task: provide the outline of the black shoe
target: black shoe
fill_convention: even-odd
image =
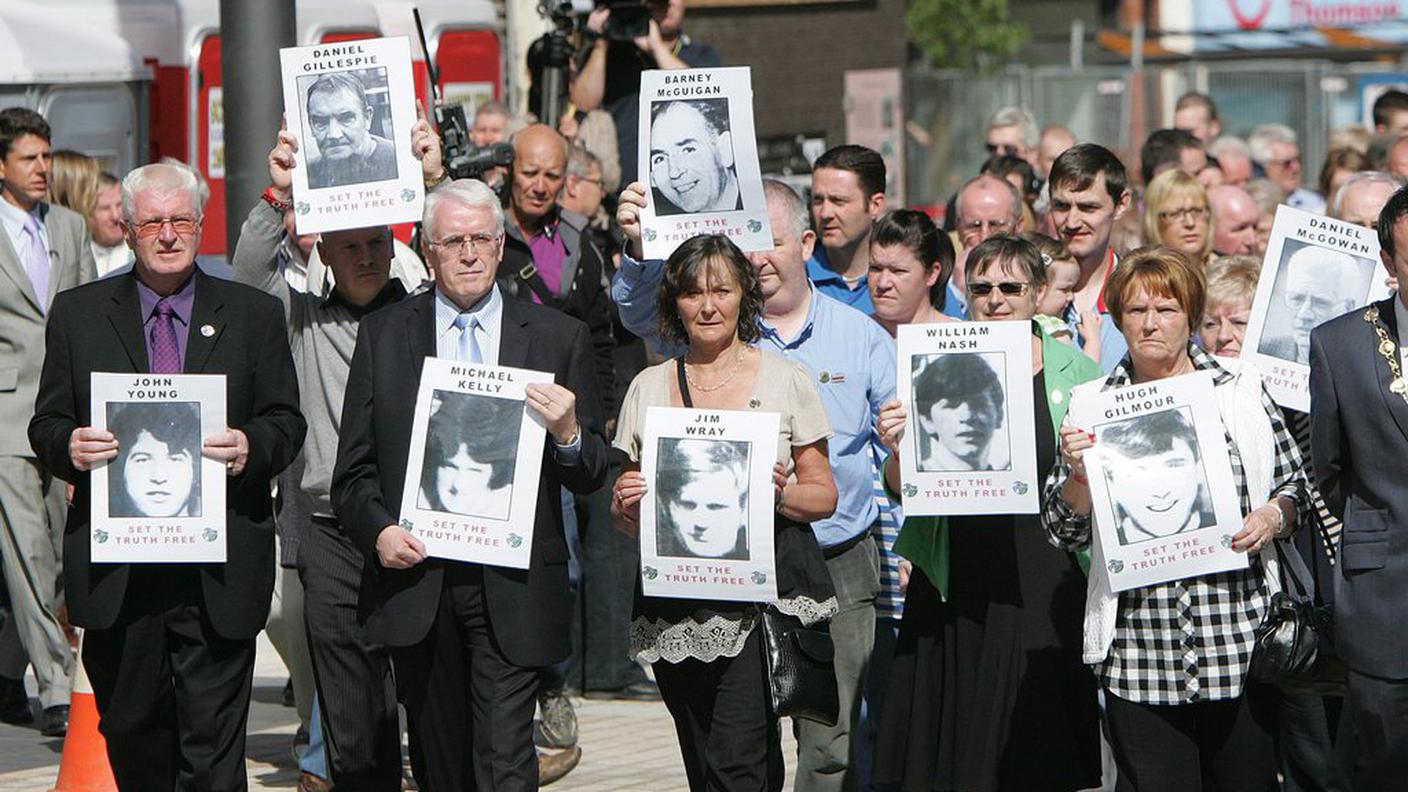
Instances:
[[[583,697],[590,700],[645,701],[657,701],[661,699],[658,687],[655,683],[649,680],[643,680],[617,689],[601,690],[589,690],[584,693]]]
[[[23,680],[15,680],[0,676],[0,722],[15,725],[27,725],[33,723],[34,718]]]
[[[63,737],[67,733],[70,709],[68,705],[59,705],[45,708],[41,716],[40,731],[43,736],[50,737]]]

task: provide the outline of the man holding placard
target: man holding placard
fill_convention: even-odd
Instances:
[[[532,728],[539,668],[560,661],[569,654],[570,593],[561,515],[563,486],[576,493],[591,492],[603,484],[607,452],[587,327],[557,311],[503,296],[494,281],[504,250],[504,214],[496,194],[480,181],[461,180],[443,185],[427,198],[423,225],[436,288],[365,318],[360,326],[345,396],[331,498],[339,520],[373,567],[363,591],[369,638],[389,645],[417,750],[414,770],[422,788],[530,790],[539,786]],[[413,430],[428,417],[416,399],[423,372],[434,368],[512,367],[550,374],[554,382],[523,385],[529,417],[547,427],[544,453],[530,460],[539,474],[525,569],[429,557],[425,540],[437,530],[435,520],[407,520],[405,488],[419,489],[421,480],[411,474]],[[524,460],[520,438],[519,473]]]
[[[369,642],[356,616],[364,559],[335,519],[330,493],[344,393],[360,319],[372,311],[406,298],[406,287],[391,275],[393,248],[392,230],[386,225],[325,231],[316,242],[318,256],[334,276],[331,294],[324,296],[318,289],[296,290],[287,280],[288,257],[277,255],[285,230],[283,205],[292,200],[292,171],[303,164],[296,136],[283,129],[268,157],[270,188],[243,224],[232,262],[235,279],[280,299],[287,320],[309,426],[298,493],[284,492],[287,499],[302,497],[305,519],[297,562],[304,589],[304,604],[314,680],[323,716],[330,780],[344,786],[394,788],[402,774],[395,704],[385,693],[391,665],[385,647]],[[444,178],[439,142],[421,111],[412,131],[412,146],[427,184]]]
[[[1408,309],[1402,284],[1408,283],[1408,191],[1398,190],[1379,215],[1378,234],[1382,264],[1401,286],[1391,297],[1351,311],[1312,330],[1310,339],[1311,439],[1314,475],[1331,513],[1343,521],[1335,589],[1335,651],[1349,668],[1347,701],[1357,728],[1357,743],[1367,760],[1354,788],[1368,790],[1399,789],[1408,770],[1408,633],[1403,627],[1401,591],[1408,582],[1408,564],[1402,549],[1408,526],[1408,483],[1401,474],[1402,461],[1408,457],[1408,390],[1404,377]]]
[[[58,295],[49,319],[45,365],[28,438],[45,467],[75,486],[64,552],[65,591],[73,623],[85,627],[84,661],[93,685],[113,774],[122,789],[245,789],[244,747],[256,638],[266,621],[274,577],[274,530],[269,481],[295,457],[307,427],[298,408],[298,388],[279,303],[249,288],[210,277],[194,265],[200,237],[199,183],[188,168],[156,163],[135,170],[123,180],[124,226],[136,259],[132,275],[105,279]],[[179,549],[155,545],[147,556],[110,564],[90,560],[103,538],[89,526],[104,504],[94,494],[109,472],[103,467],[128,450],[113,432],[95,428],[90,399],[96,372],[166,375],[221,375],[227,429],[205,434],[201,455],[224,464],[223,563],[173,563]],[[155,432],[151,421],[138,437],[154,436],[170,455],[174,436]],[[202,503],[215,495],[203,486]]]

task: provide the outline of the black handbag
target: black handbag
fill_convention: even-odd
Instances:
[[[782,613],[772,606],[759,607],[759,613],[772,711],[775,715],[806,718],[833,727],[839,719],[839,701],[834,663],[834,646],[827,622],[806,626],[797,617]]]
[[[1329,649],[1333,626],[1333,613],[1330,607],[1316,602],[1312,577],[1297,549],[1287,541],[1275,541],[1274,545],[1279,558],[1283,588],[1272,596],[1266,616],[1255,632],[1255,642],[1250,669],[1253,678],[1274,685],[1288,692],[1325,694],[1343,692],[1345,668]]]

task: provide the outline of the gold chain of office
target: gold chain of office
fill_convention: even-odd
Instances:
[[[1392,377],[1389,388],[1408,403],[1408,385],[1403,378],[1401,364],[1398,352],[1398,344],[1390,338],[1383,323],[1379,321],[1379,312],[1377,306],[1371,306],[1365,310],[1364,320],[1371,325],[1379,338],[1378,349],[1379,354],[1384,358],[1390,370]]]

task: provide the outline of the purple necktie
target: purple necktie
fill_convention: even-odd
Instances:
[[[49,253],[42,236],[37,216],[32,213],[27,213],[23,230],[29,237],[29,243],[24,254],[26,270],[30,278],[42,311],[47,312],[49,301],[50,267]]]
[[[183,372],[183,363],[180,353],[173,318],[175,311],[169,301],[164,298],[158,301],[155,307],[156,317],[150,335],[150,349],[151,357],[149,371],[155,374],[179,374]]]

